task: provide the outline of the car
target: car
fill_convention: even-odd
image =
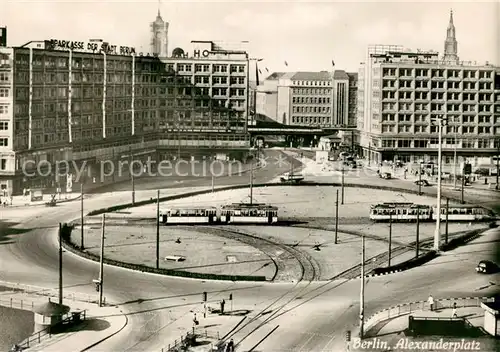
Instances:
[[[486,274],[495,273],[500,271],[499,269],[500,269],[497,264],[491,261],[487,260],[483,260],[478,263],[476,270],[478,273],[482,273]]]
[[[384,173],[380,173],[378,174],[380,178],[385,179],[390,179],[392,178],[392,174],[387,172],[382,172]]]
[[[430,186],[429,182],[426,180],[419,180],[415,181],[416,186],[417,185],[426,186]]]

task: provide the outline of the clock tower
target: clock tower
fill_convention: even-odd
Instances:
[[[151,39],[150,46],[151,46],[150,50],[151,54],[157,54],[161,58],[168,57],[168,31],[169,23],[164,21],[161,16],[160,11],[160,7],[159,5],[157,16],[155,21],[150,23]]]

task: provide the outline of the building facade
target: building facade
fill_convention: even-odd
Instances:
[[[155,21],[150,23],[150,31],[151,35],[150,50],[151,53],[156,55],[161,58],[168,57],[169,54],[168,49],[168,37],[169,23],[163,20],[160,13],[160,11],[158,8],[158,13]]]
[[[12,194],[20,193],[23,188],[37,187],[42,188],[52,187],[59,181],[53,178],[27,179],[25,174],[42,163],[48,168],[60,161],[98,161],[119,158],[133,149],[158,156],[158,151],[167,154],[175,152],[178,156],[185,151],[216,148],[231,150],[249,148],[249,141],[246,132],[248,62],[246,53],[221,53],[206,42],[194,42],[193,55],[167,59],[167,64],[156,57],[141,56],[132,48],[101,44],[52,40],[41,42],[31,42],[22,47],[0,49],[0,187]],[[44,174],[43,170],[37,170],[37,175]]]
[[[327,128],[355,128],[356,124],[353,118],[349,119],[349,113],[357,108],[349,106],[352,101],[353,86],[356,82],[345,71],[337,70],[333,72],[278,72],[274,73],[264,80],[262,85],[258,86],[257,99],[257,114],[263,117],[280,123],[289,125],[322,127]]]
[[[368,57],[359,74],[360,86],[363,87],[358,96],[358,127],[361,133],[361,145],[364,155],[370,160],[377,162],[397,160],[404,162],[437,161],[438,145],[438,127],[431,122],[442,116],[447,119],[447,125],[443,128],[442,143],[444,164],[454,163],[454,153],[458,155],[457,164],[465,160],[477,165],[478,158],[496,155],[500,138],[500,70],[490,65],[480,65],[469,62],[459,62],[455,63],[440,58],[437,52],[428,52],[404,50],[400,47],[373,46],[369,48]]]

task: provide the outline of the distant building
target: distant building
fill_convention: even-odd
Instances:
[[[286,73],[280,72],[274,73],[264,80],[263,84],[258,88],[257,99],[257,113],[283,124],[292,125],[304,125],[322,127],[355,127],[355,120],[351,119],[352,125],[349,125],[349,97],[352,93],[351,80],[348,74],[340,70],[333,72],[322,71],[318,72],[290,72]]]
[[[447,34],[444,47],[444,55],[443,59],[447,62],[453,64],[458,64],[459,60],[458,53],[458,43],[457,43],[455,27],[453,21],[453,11],[451,11],[450,14],[449,24],[447,30]]]
[[[160,13],[160,11],[158,8],[158,13],[155,21],[150,24],[151,39],[150,46],[150,52],[160,57],[160,58],[164,58],[168,56],[168,35],[169,23],[163,20]]]
[[[434,51],[413,51],[396,46],[369,46],[368,56],[359,73],[358,118],[358,128],[361,134],[360,142],[365,156],[371,161],[377,162],[398,160],[405,162],[431,161],[437,164],[438,144],[438,127],[432,121],[441,116],[447,117],[447,125],[443,127],[442,142],[444,164],[453,165],[455,150],[457,154],[457,165],[465,161],[476,164],[479,157],[492,157],[500,146],[500,73],[500,69],[490,65],[470,62],[449,62],[455,58],[456,52],[450,49],[443,59]]]
[[[267,120],[278,121],[278,90],[279,78],[286,74],[283,72],[275,72],[269,76],[257,87],[256,98],[256,112],[259,119],[263,120]]]
[[[7,45],[7,27],[0,27],[0,47],[6,47]]]

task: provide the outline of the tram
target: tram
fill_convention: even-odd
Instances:
[[[489,210],[479,206],[470,205],[464,204],[466,205],[448,205],[448,221],[485,221],[494,219],[494,214]],[[446,220],[446,206],[441,206],[441,220]],[[437,214],[437,207],[433,207],[433,218],[435,221]]]
[[[175,208],[170,208],[160,212],[160,222],[164,224],[198,224],[200,223],[209,224],[217,222],[217,208],[213,207],[177,207]]]
[[[395,222],[416,221],[418,216],[420,221],[428,221],[432,220],[432,207],[425,205],[419,205],[412,203],[382,203],[380,204],[375,204],[370,206],[370,220],[377,221],[387,221],[391,220]]]
[[[370,206],[370,219],[374,221],[391,221],[395,222],[416,221],[418,212],[420,221],[432,221],[436,220],[437,212],[437,207],[426,205],[420,205],[413,203],[381,203]],[[494,219],[494,214],[489,210],[479,206],[466,204],[464,205],[448,205],[448,221],[486,221]],[[441,220],[446,220],[446,205],[441,206]]]
[[[256,204],[235,203],[221,207],[220,223],[265,223],[272,224],[278,222],[278,209],[277,207],[264,204]]]

